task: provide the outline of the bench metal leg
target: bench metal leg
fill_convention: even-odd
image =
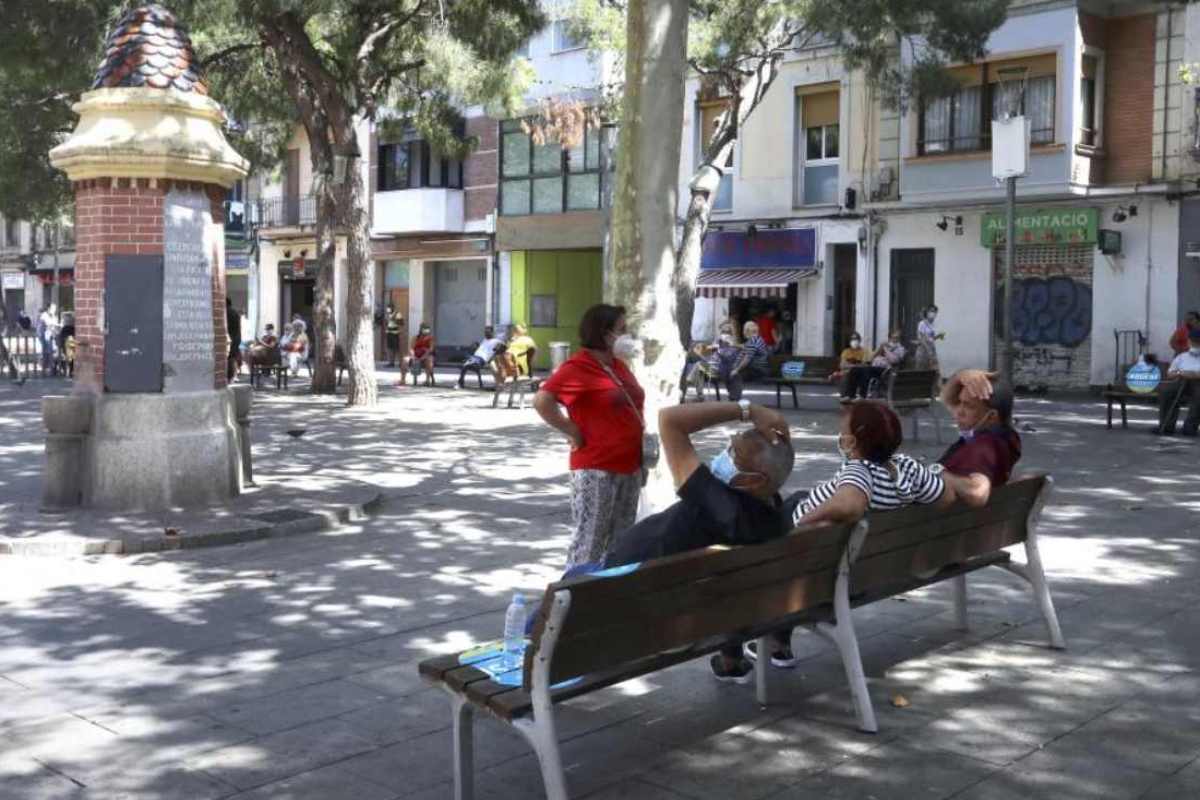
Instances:
[[[956,576],[953,580],[956,627],[960,630],[968,630],[969,626],[968,621],[968,603],[966,574]]]
[[[466,698],[459,695],[452,695],[453,742],[454,752],[454,772],[455,800],[474,800],[473,727],[473,710]]]
[[[1106,424],[1108,430],[1112,430],[1113,424],[1113,401],[1111,397],[1107,398],[1106,409]]]
[[[1030,583],[1040,610],[1048,630],[1050,647],[1054,649],[1065,649],[1066,647],[1045,576],[1038,540],[1037,526],[1041,511],[1053,486],[1052,478],[1046,477],[1046,485],[1029,516],[1027,524],[1027,536],[1024,546],[1026,557],[1026,564],[1021,564],[1010,561],[1000,565]]]
[[[755,676],[756,698],[759,704],[764,707],[768,705],[768,681],[770,656],[768,654],[772,652],[771,638],[765,635],[757,639],[757,650],[758,656],[755,660]]]
[[[815,627],[816,631],[835,644],[841,657],[851,692],[860,731],[876,734],[878,727],[870,697],[852,620],[849,593],[850,569],[866,537],[867,527],[865,522],[860,522],[853,533],[841,560],[834,595],[834,624],[818,623]]]
[[[776,389],[776,405],[777,409],[781,409],[781,384],[777,383],[775,387]]]
[[[798,404],[797,389],[795,385],[793,385],[788,388],[790,388],[793,402],[793,406],[794,410],[798,410]]]

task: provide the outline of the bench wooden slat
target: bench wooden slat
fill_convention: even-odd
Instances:
[[[557,582],[548,587],[546,597],[552,599],[553,592],[562,589],[570,589],[577,605],[601,602],[634,594],[640,594],[713,575],[718,575],[784,557],[815,552],[828,547],[843,548],[849,533],[850,527],[820,524],[795,529],[789,536],[760,544],[740,547],[715,546],[667,556],[626,575],[608,578],[583,575]]]
[[[647,592],[614,597],[601,605],[580,605],[579,610],[572,613],[564,626],[562,636],[570,636],[579,630],[587,630],[616,617],[634,626],[641,618],[655,618],[683,611],[717,597],[736,596],[759,585],[828,573],[835,569],[844,549],[844,544],[837,547],[826,547],[814,550],[801,547],[795,548],[758,563],[722,574],[701,576],[687,582]]]
[[[1011,561],[1011,553],[1002,550],[971,558],[963,562],[945,567],[933,575],[923,578],[915,576],[907,580],[883,584],[864,592],[851,596],[851,606],[855,608],[868,605],[881,600],[896,596],[961,575],[989,567],[1003,564]]]
[[[974,557],[994,552],[1023,541],[1023,530],[1011,524],[999,522],[966,536],[952,535],[911,545],[907,547],[860,560],[851,569],[851,592],[869,591],[906,578],[915,577],[919,573],[966,561]]]
[[[596,670],[608,669],[646,655],[688,645],[711,636],[733,635],[765,620],[770,621],[831,601],[835,577],[832,571],[752,587],[736,595],[713,594],[708,600],[688,609],[668,615],[642,617],[632,621],[614,619],[607,625],[598,625],[589,630],[580,630],[573,636],[559,638],[551,671],[551,681],[555,682]]]
[[[443,681],[445,674],[462,666],[460,660],[460,653],[435,657],[419,663],[418,668],[419,674],[428,680],[435,681]]]

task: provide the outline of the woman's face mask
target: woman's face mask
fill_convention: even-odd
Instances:
[[[837,442],[837,449],[844,462],[850,460],[853,456],[853,446],[845,443],[843,435],[839,435]]]
[[[861,339],[851,339],[850,344],[851,348],[858,349],[861,345]]]
[[[624,361],[630,361],[636,356],[637,350],[637,342],[633,337],[627,334],[621,334],[614,340],[612,350],[614,356]]]
[[[931,323],[935,320],[937,316],[937,312],[929,311],[926,315],[926,319]]]

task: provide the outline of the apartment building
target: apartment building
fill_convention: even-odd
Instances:
[[[14,325],[21,309],[34,319],[45,305],[56,302],[61,311],[71,311],[74,307],[74,227],[67,219],[60,225],[57,237],[48,225],[36,225],[27,221],[0,217],[0,292],[9,325]],[[58,288],[54,289],[56,277]]]
[[[787,348],[795,354],[835,354],[855,330],[873,347],[896,328],[911,342],[922,309],[937,304],[941,369],[995,365],[1002,349],[1000,309],[1004,271],[1004,187],[991,174],[991,122],[1003,114],[1006,80],[1023,77],[1022,109],[1031,126],[1029,174],[1019,180],[1013,316],[1017,383],[1052,388],[1080,388],[1108,383],[1143,341],[1160,355],[1183,309],[1200,306],[1200,95],[1180,82],[1179,65],[1200,60],[1200,8],[1178,4],[1015,0],[1006,22],[991,35],[982,63],[951,65],[961,88],[949,98],[915,99],[901,110],[887,110],[858,76],[845,73],[838,54],[820,46],[794,53],[740,135],[719,194],[704,248],[693,337],[710,338],[719,319],[750,319],[768,307],[795,321]],[[721,97],[705,97],[698,81],[692,81],[680,185],[683,203],[701,141],[720,109]]]

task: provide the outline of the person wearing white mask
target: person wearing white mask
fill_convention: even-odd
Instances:
[[[625,361],[636,357],[639,344],[626,333],[625,308],[600,303],[586,310],[578,327],[582,348],[559,366],[534,395],[533,407],[546,423],[563,434],[570,444],[570,486],[574,533],[568,550],[567,567],[604,559],[615,533],[634,524],[642,481],[644,419],[644,393]]]
[[[936,342],[945,338],[945,334],[937,332],[935,324],[939,311],[937,305],[930,305],[922,313],[922,318],[918,324],[917,331],[917,344],[914,356],[914,368],[918,370],[940,370]]]
[[[1159,395],[1159,426],[1155,431],[1161,435],[1174,435],[1180,409],[1184,402],[1188,400],[1188,412],[1183,424],[1182,431],[1183,436],[1196,437],[1200,428],[1200,328],[1191,328],[1188,334],[1189,349],[1176,356],[1168,367],[1166,377],[1171,383],[1165,384]]]

